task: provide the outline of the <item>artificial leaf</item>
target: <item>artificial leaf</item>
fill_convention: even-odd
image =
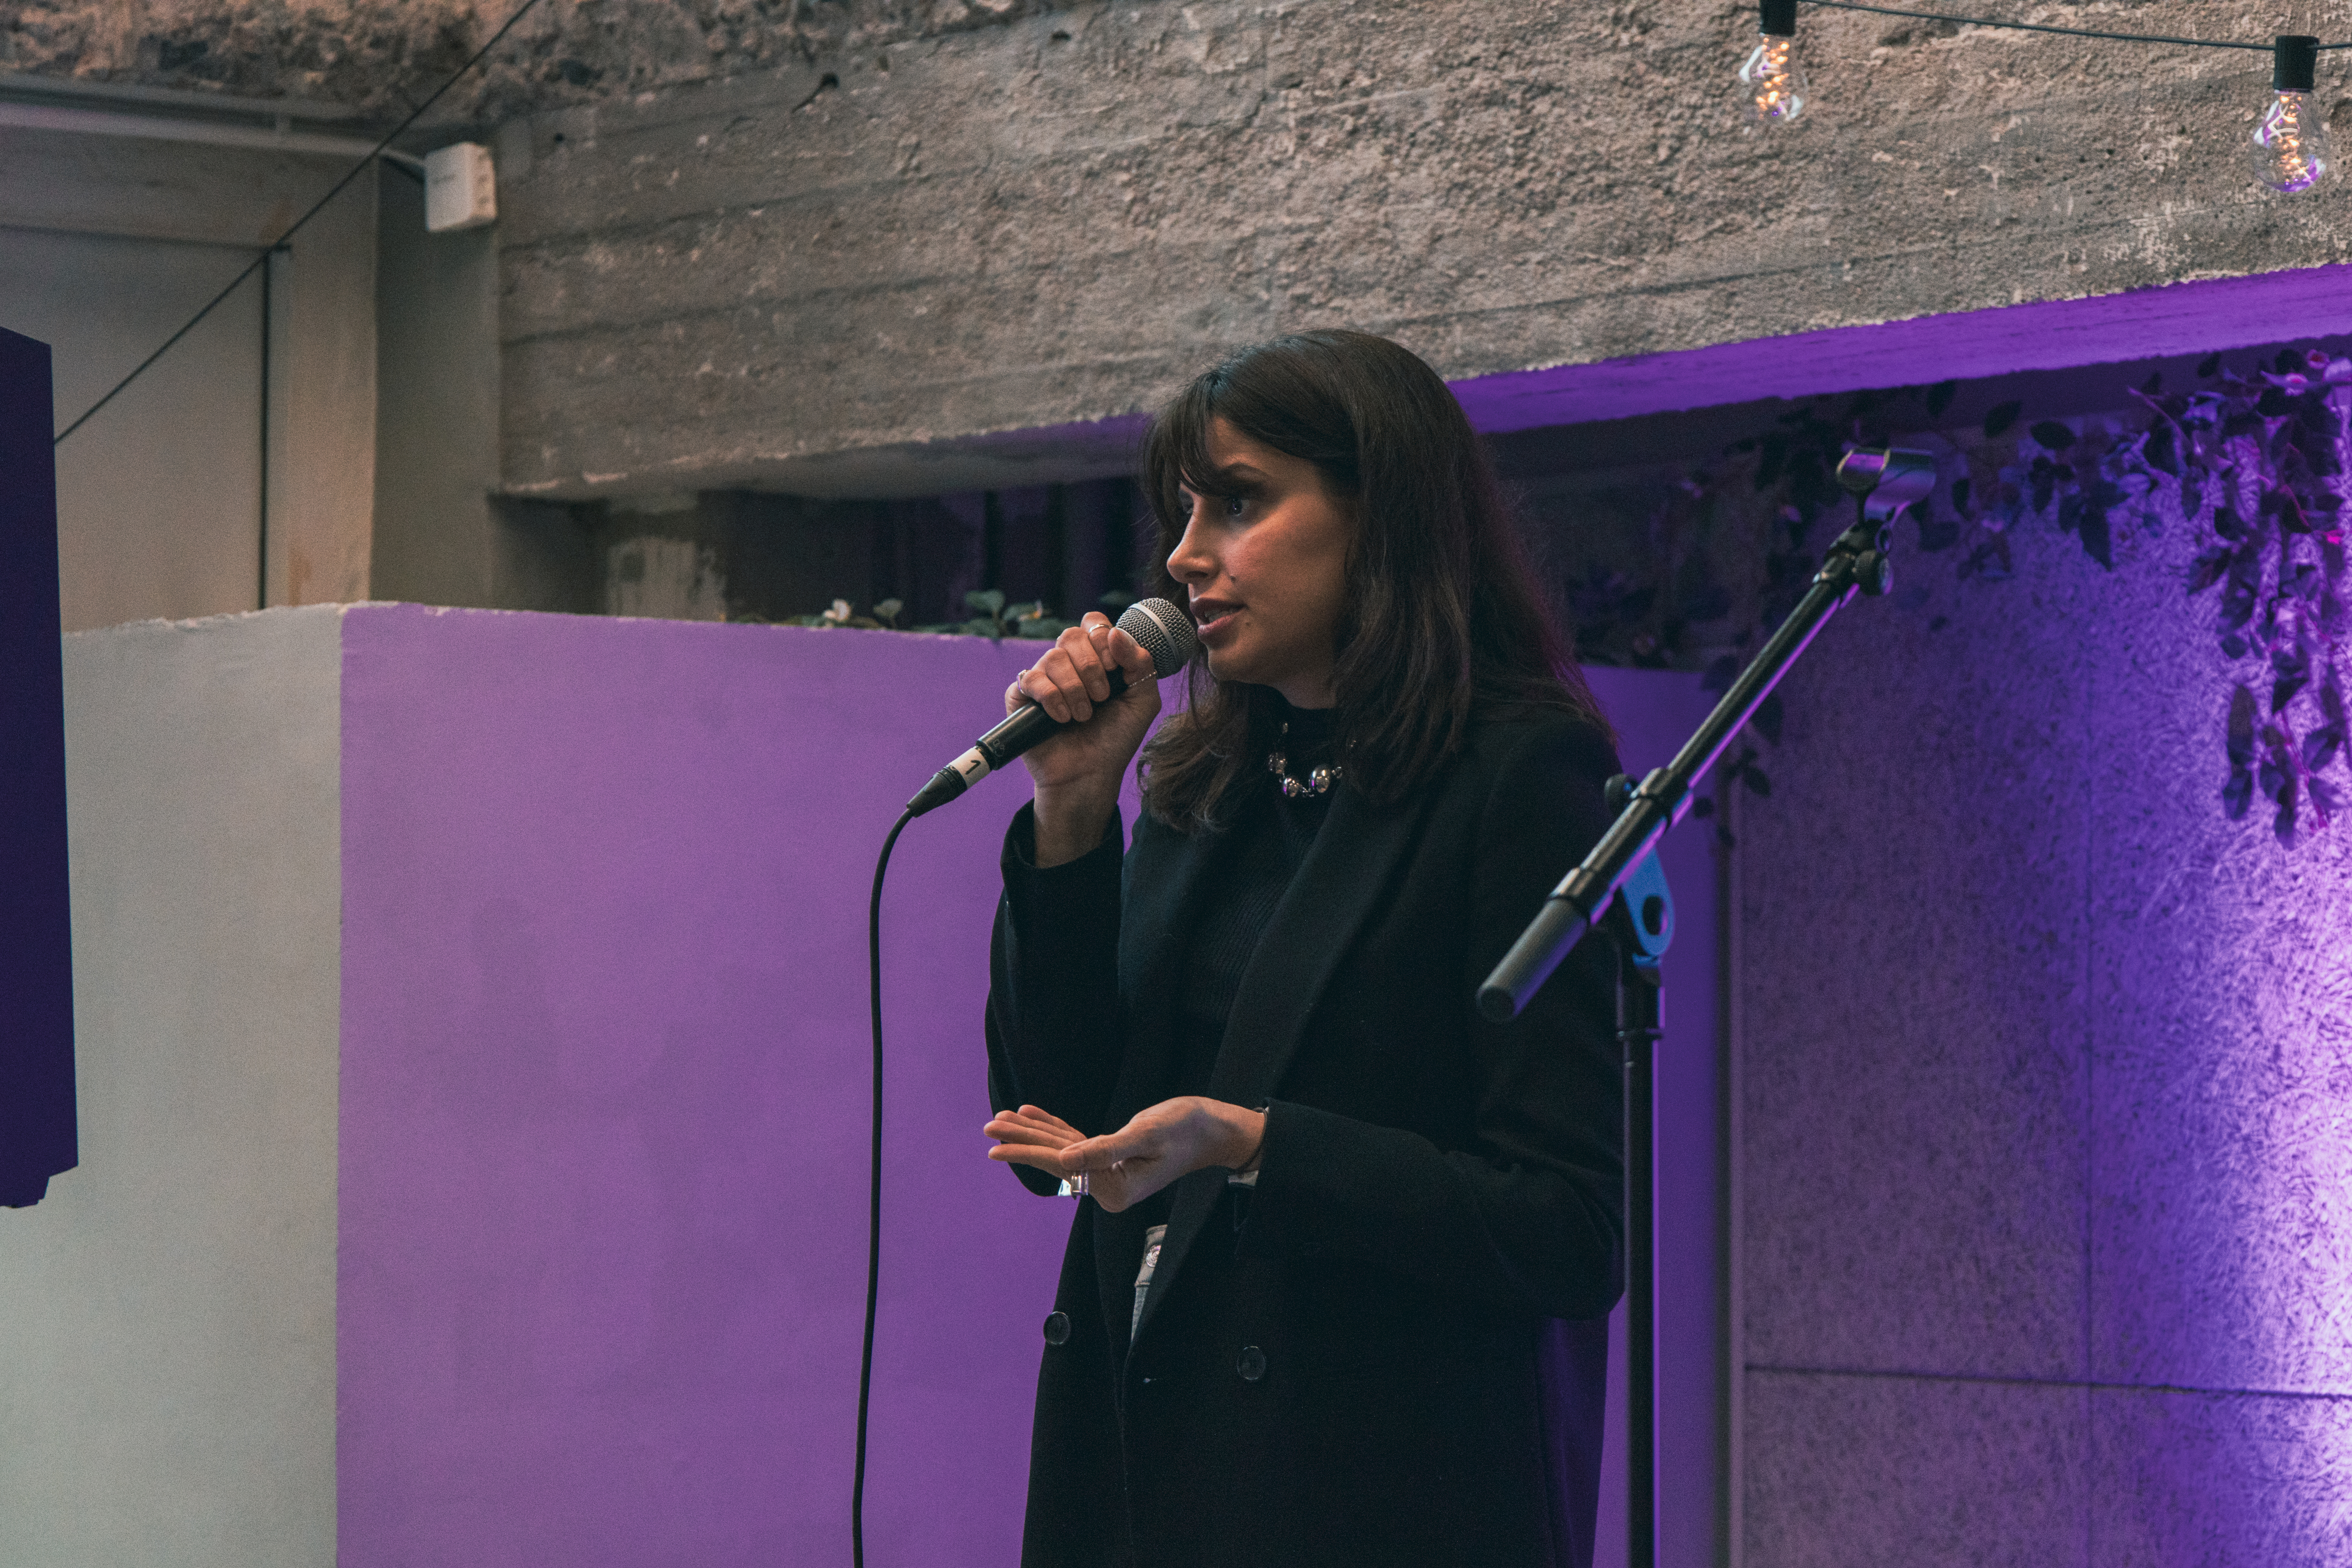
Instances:
[[[1702,820],[1710,817],[1714,815],[1715,806],[1712,797],[1700,794],[1694,800],[1690,815]]]
[[[2209,589],[2221,580],[2234,552],[2224,545],[2200,553],[2192,562],[2188,575],[2188,593],[2193,595]]]
[[[2028,434],[2036,444],[2051,451],[2063,451],[2074,446],[2078,439],[2076,434],[2065,425],[2054,420],[2044,420],[2032,426]]]
[[[2302,748],[2302,762],[2305,772],[2316,772],[2326,767],[2334,758],[2345,742],[2345,729],[2340,725],[2327,725],[2314,730],[2304,738]]]
[[[2221,792],[2227,816],[2231,820],[2242,819],[2249,809],[2253,787],[2253,779],[2250,771],[2240,767],[2232,771]]]
[[[1708,692],[1718,693],[1727,690],[1740,670],[1741,662],[1736,656],[1725,655],[1713,661],[1704,674],[1701,684],[1702,689]]]
[[[1996,405],[1986,414],[1982,426],[1982,433],[1988,438],[1999,437],[2011,426],[2022,412],[2022,401],[2011,400]]]
[[[1957,379],[1943,381],[1930,388],[1925,397],[1926,407],[1931,417],[1940,417],[1956,395],[1959,384]]]
[[[1759,797],[1769,797],[1771,793],[1770,779],[1759,769],[1750,764],[1740,769],[1740,776],[1749,791]]]
[[[2084,551],[2104,568],[2113,571],[2114,563],[2109,520],[2106,509],[2097,505],[2086,505],[2080,519],[2079,533]]]
[[[1950,488],[1950,495],[1952,507],[1965,517],[1969,513],[1972,490],[1971,481],[1967,476],[1954,480]]]
[[[2233,768],[2243,769],[2250,767],[2253,760],[2255,726],[2258,716],[2258,708],[2252,690],[2242,682],[2233,687],[2226,725],[2226,744],[2229,760]]]
[[[2219,353],[2208,354],[2197,366],[2196,374],[2201,378],[2210,378],[2216,374],[2221,366],[2221,357]]]
[[[1980,577],[1988,581],[2005,580],[2014,575],[2013,559],[2007,533],[1995,534],[1976,547],[1962,563],[1959,573],[1962,577]]]

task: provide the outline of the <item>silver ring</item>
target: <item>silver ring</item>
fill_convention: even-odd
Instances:
[[[1066,1179],[1065,1184],[1068,1195],[1075,1199],[1088,1195],[1090,1191],[1088,1174],[1081,1172]]]

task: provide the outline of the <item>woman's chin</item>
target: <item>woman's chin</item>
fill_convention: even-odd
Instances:
[[[1225,682],[1248,683],[1255,678],[1249,673],[1250,661],[1228,648],[1208,650],[1206,662],[1209,672],[1217,680]]]

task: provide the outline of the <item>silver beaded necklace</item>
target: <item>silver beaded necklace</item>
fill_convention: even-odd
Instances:
[[[1287,773],[1286,748],[1278,742],[1277,747],[1267,757],[1267,770],[1277,777],[1281,792],[1286,799],[1320,796],[1328,793],[1341,775],[1342,770],[1338,764],[1319,765],[1311,768],[1304,780],[1294,777]],[[1280,738],[1286,741],[1289,727],[1286,720],[1281,726]]]

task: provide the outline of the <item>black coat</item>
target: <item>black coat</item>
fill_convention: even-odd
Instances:
[[[1608,1312],[1622,1281],[1621,1082],[1607,944],[1584,943],[1517,1021],[1496,1026],[1476,1016],[1474,988],[1605,825],[1601,785],[1616,761],[1591,726],[1553,716],[1484,724],[1433,784],[1396,807],[1377,808],[1344,787],[1261,939],[1233,1008],[1209,1094],[1267,1111],[1255,1191],[1203,1170],[1172,1187],[1167,1237],[1133,1346],[1128,1334],[1147,1217],[1080,1202],[1045,1333],[1032,1446],[1024,1568],[1213,1568],[1311,1564],[1583,1568],[1592,1549]],[[1146,816],[1121,862],[1117,825],[1094,854],[1041,873],[1026,864],[1027,806],[1008,838],[987,1016],[992,1109],[1035,1103],[1094,1134],[1171,1093],[1179,974],[1191,920],[1213,900],[1222,834],[1182,835]],[[1053,1191],[1052,1178],[1014,1166],[1032,1190]]]

